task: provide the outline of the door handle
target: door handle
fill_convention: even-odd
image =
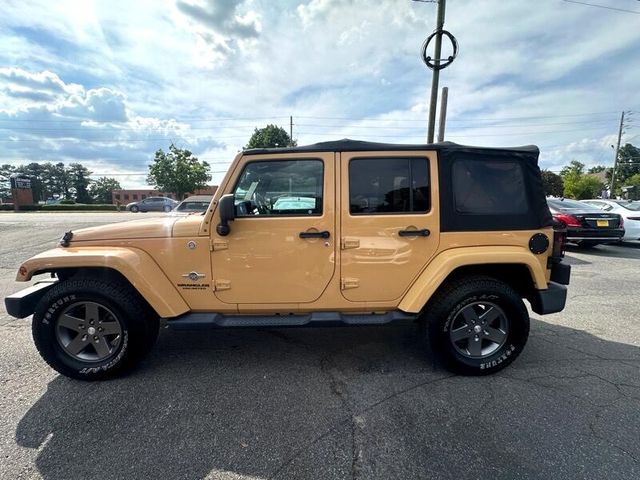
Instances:
[[[405,237],[416,236],[427,237],[431,234],[430,233],[429,229],[422,229],[418,230],[400,230],[398,233],[400,237]]]
[[[309,231],[301,232],[300,231],[299,236],[301,239],[314,238],[322,238],[326,239],[330,238],[330,232],[325,230],[326,231],[314,232],[307,232]]]

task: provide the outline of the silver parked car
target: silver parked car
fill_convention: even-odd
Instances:
[[[170,212],[179,203],[176,201],[166,197],[149,197],[143,200],[127,204],[126,210],[135,213],[139,212],[160,211]]]

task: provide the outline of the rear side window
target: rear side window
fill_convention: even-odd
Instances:
[[[466,215],[516,215],[528,212],[528,206],[525,181],[521,164],[518,162],[490,160],[470,160],[460,159],[454,161],[452,168],[452,178],[455,208],[456,213]]]
[[[350,213],[355,214],[414,213],[427,213],[430,208],[429,176],[428,171],[429,164],[427,158],[362,158],[351,160],[349,164],[349,193]]]

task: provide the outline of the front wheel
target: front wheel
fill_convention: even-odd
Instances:
[[[171,212],[172,208],[171,206],[167,205],[165,206],[164,207],[164,212]]]
[[[519,295],[507,284],[489,277],[475,276],[460,279],[443,288],[429,304],[423,318],[428,331],[428,336],[433,350],[447,368],[455,372],[470,375],[482,375],[494,373],[502,369],[512,362],[522,351],[528,338],[529,328],[529,318],[527,309]]]
[[[137,213],[139,211],[139,207],[134,205],[130,207],[130,212],[135,213]]]
[[[129,286],[115,280],[73,277],[58,284],[49,290],[39,303],[33,316],[32,331],[36,347],[45,361],[58,372],[69,377],[84,380],[100,380],[117,376],[133,368],[151,348],[158,334],[159,324],[157,317]]]

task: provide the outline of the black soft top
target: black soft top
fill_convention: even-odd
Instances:
[[[468,146],[450,142],[445,142],[429,144],[401,144],[361,141],[344,138],[344,139],[317,143],[303,146],[279,148],[260,148],[244,150],[243,155],[251,155],[273,153],[298,153],[323,152],[368,151],[426,151],[479,153],[492,154],[500,152],[518,154],[519,158],[537,161],[539,150],[537,146],[532,145],[516,147],[488,147]]]

